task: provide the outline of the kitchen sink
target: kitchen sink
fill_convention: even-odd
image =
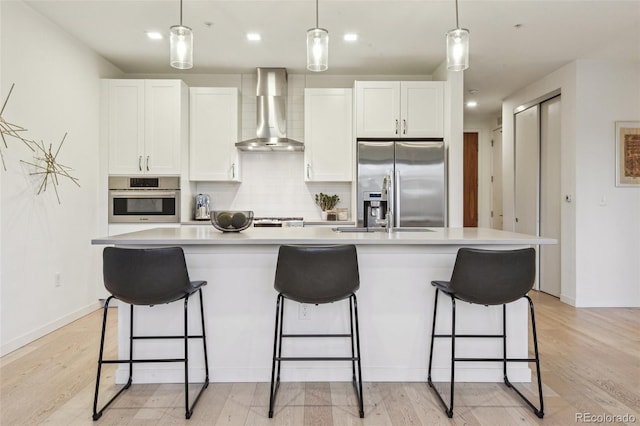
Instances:
[[[396,228],[392,229],[392,232],[433,232],[433,230],[428,228],[422,227],[415,227],[411,228]]]
[[[357,227],[338,227],[333,229],[334,232],[386,232],[386,228],[377,228]]]
[[[332,228],[334,232],[361,232],[388,232],[386,228],[377,228],[355,227],[339,227],[335,228]],[[431,229],[422,227],[417,227],[413,228],[393,228],[391,232],[393,233],[400,232],[433,232]]]

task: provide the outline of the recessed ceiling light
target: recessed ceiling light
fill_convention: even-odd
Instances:
[[[146,33],[148,38],[152,40],[159,40],[163,39],[163,35],[159,32],[153,31],[149,31],[147,32]]]
[[[246,36],[249,41],[260,41],[261,39],[261,35],[258,33],[247,33],[247,35]]]
[[[468,101],[466,104],[467,107],[473,108],[477,106],[478,105],[477,101]]]
[[[344,33],[343,40],[346,41],[351,42],[359,40],[358,39],[358,34],[354,33],[346,33],[345,35]]]

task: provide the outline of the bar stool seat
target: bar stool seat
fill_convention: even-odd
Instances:
[[[544,414],[542,386],[533,301],[527,294],[534,285],[536,270],[535,250],[531,248],[505,251],[461,248],[458,252],[450,281],[432,281],[431,283],[435,288],[435,297],[428,370],[428,383],[443,406],[448,417],[453,417],[455,373],[455,362],[501,362],[503,366],[503,379],[507,387],[511,388],[520,396],[539,418],[543,418]],[[511,358],[507,356],[506,304],[526,297],[529,302],[534,350],[534,358]],[[488,306],[502,305],[502,319],[503,325],[501,334],[478,335],[456,334],[456,300]],[[451,338],[451,368],[449,405],[447,405],[442,396],[433,384],[431,374],[435,338]],[[538,409],[509,381],[507,373],[507,362],[534,362],[536,366],[539,403]],[[499,358],[460,358],[456,356],[455,345],[456,338],[498,338],[502,339],[503,356]],[[452,316],[451,334],[435,334],[438,297],[440,291],[451,298]]]
[[[202,289],[207,281],[190,281],[183,251],[180,247],[144,249],[131,249],[108,247],[103,250],[103,267],[104,285],[111,294],[105,302],[93,409],[93,421],[98,420],[109,405],[132,384],[133,363],[155,363],[180,362],[184,363],[185,418],[189,419],[203,391],[209,385],[209,376],[205,329]],[[134,306],[150,306],[166,304],[184,299],[184,334],[176,336],[161,335],[147,336],[133,335],[134,316]],[[116,359],[104,360],[103,355],[109,302],[115,298],[130,305],[129,342],[129,358],[124,360]],[[143,339],[182,339],[184,343],[184,358],[134,359],[134,341]],[[98,404],[102,364],[129,364],[127,383],[98,411]],[[192,404],[189,401],[189,362],[188,343],[189,339],[202,339],[204,358],[205,378]],[[197,291],[200,303],[200,318],[202,330],[201,334],[189,334],[188,325],[188,300]],[[166,322],[173,322],[174,318],[168,318]]]
[[[275,402],[280,383],[281,361],[352,361],[352,381],[358,402],[360,418],[364,417],[357,303],[355,292],[359,287],[359,274],[356,247],[352,245],[310,246],[300,246],[282,245],[279,250],[274,286],[278,294],[277,298],[269,410],[269,418],[273,417]],[[317,305],[336,302],[349,298],[350,332],[343,334],[283,334],[285,300]],[[341,357],[282,357],[282,342],[283,338],[351,338],[351,356]]]

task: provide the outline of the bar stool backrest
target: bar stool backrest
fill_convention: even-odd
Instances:
[[[509,303],[523,297],[533,286],[536,274],[535,250],[531,248],[504,251],[498,250],[486,250],[462,248],[458,251],[450,283],[451,292],[458,298],[471,303],[487,305],[499,305]]]
[[[302,246],[282,245],[279,250],[274,288],[285,297],[301,303],[309,303],[314,304],[329,303],[347,298],[359,288],[359,274],[356,247],[352,245],[310,246]]]
[[[133,305],[154,305],[163,304],[178,300],[186,296],[190,287],[190,282],[183,251],[180,247],[157,248],[147,249],[130,249],[111,247],[106,247],[103,252],[103,268],[104,284],[107,290],[118,299]]]

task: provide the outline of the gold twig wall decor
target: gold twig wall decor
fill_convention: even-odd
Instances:
[[[20,140],[32,151],[36,152],[30,145],[31,141],[23,137],[20,133],[28,130],[23,127],[9,122],[4,118],[4,112],[9,99],[15,85],[13,83],[0,111],[0,133],[5,148],[8,148],[5,136],[10,136]],[[6,166],[2,149],[0,145],[0,157],[2,161],[3,168],[6,172]]]
[[[38,195],[46,190],[48,185],[53,187],[59,204],[61,204],[57,187],[59,183],[58,177],[64,177],[69,179],[79,187],[78,179],[70,175],[71,168],[58,162],[58,156],[66,138],[67,132],[63,137],[54,154],[51,143],[47,149],[43,141],[39,143],[21,136],[27,129],[21,126],[8,122],[4,117],[4,111],[15,85],[13,83],[0,111],[0,132],[5,149],[8,148],[5,135],[21,140],[34,154],[35,161],[33,163],[21,160],[20,161],[37,169],[29,174],[32,175],[42,175],[42,180],[37,193]],[[7,171],[1,144],[0,146],[0,155],[3,167]]]
[[[59,163],[57,157],[67,136],[66,132],[54,154],[52,151],[52,146],[50,143],[47,151],[43,140],[39,143],[32,142],[37,148],[37,152],[43,156],[36,156],[35,159],[41,162],[38,164],[30,163],[22,160],[20,161],[34,167],[38,170],[29,174],[32,175],[42,175],[42,181],[38,191],[38,195],[47,189],[48,180],[53,187],[59,204],[61,204],[57,187],[59,185],[58,176],[65,177],[69,179],[79,187],[78,179],[70,175],[69,171],[74,170],[69,167]]]

